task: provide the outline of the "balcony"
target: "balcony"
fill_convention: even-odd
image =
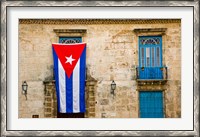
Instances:
[[[136,77],[137,81],[141,84],[145,84],[144,85],[149,83],[154,84],[158,83],[159,84],[165,84],[167,80],[167,67],[163,66],[159,67],[137,67],[136,70]]]

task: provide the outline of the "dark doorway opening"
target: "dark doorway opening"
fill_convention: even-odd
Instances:
[[[61,113],[57,112],[57,118],[84,118],[84,113]]]

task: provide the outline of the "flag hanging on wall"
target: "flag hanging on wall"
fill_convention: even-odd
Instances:
[[[81,113],[85,112],[85,80],[86,60],[86,43],[78,43],[76,44],[52,44],[53,55],[54,63],[54,68],[56,84],[56,89],[58,108],[58,112],[63,113]]]

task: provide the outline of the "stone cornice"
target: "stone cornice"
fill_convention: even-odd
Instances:
[[[133,31],[137,33],[148,32],[163,32],[163,33],[168,29],[166,28],[148,28],[142,29],[144,28],[140,29],[134,29]]]
[[[53,31],[55,32],[58,37],[63,36],[81,36],[82,37],[86,34],[87,30],[85,29],[54,29]]]
[[[133,32],[134,32],[139,36],[143,36],[148,35],[146,36],[155,35],[164,35],[166,32],[167,28],[146,28],[142,29],[144,28],[140,28],[138,29],[134,29]]]
[[[19,19],[19,23],[22,24],[53,24],[57,25],[72,24],[158,24],[175,23],[181,23],[181,20],[179,19]]]
[[[54,32],[59,33],[85,33],[88,31],[85,29],[54,29]]]

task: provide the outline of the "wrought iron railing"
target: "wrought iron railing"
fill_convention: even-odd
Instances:
[[[137,67],[136,70],[137,79],[167,79],[167,67],[165,66],[161,66],[163,67]]]

